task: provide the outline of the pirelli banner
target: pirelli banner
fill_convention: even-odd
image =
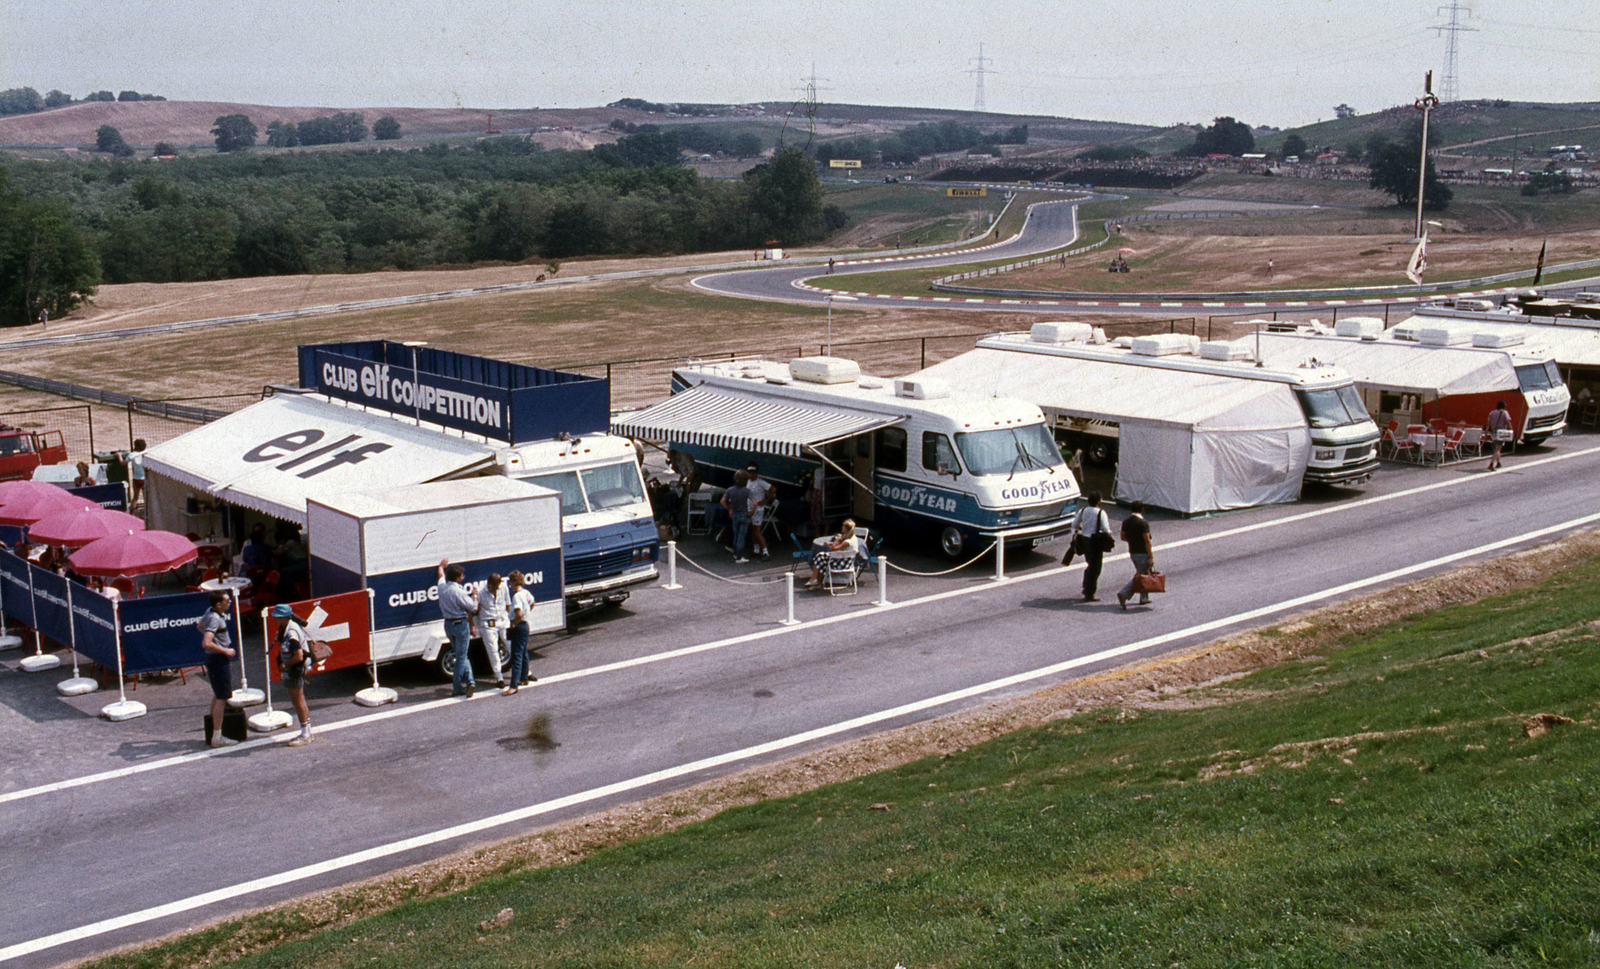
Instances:
[[[829,167],[833,169],[860,169],[862,166],[862,161],[858,159],[836,159],[829,159]]]
[[[947,189],[947,197],[985,197],[987,193],[986,188],[980,187],[975,188],[969,187],[952,187]]]

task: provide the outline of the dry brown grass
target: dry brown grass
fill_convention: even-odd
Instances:
[[[93,146],[99,125],[108,124],[117,127],[129,145],[150,145],[163,140],[179,145],[210,145],[213,141],[211,130],[218,116],[239,113],[248,115],[262,131],[273,120],[299,122],[345,110],[363,114],[368,125],[386,115],[395,117],[406,136],[484,132],[491,113],[485,109],[381,107],[347,108],[304,106],[284,106],[202,101],[167,101],[163,102],[91,102],[30,114],[0,118],[0,145],[60,144]],[[492,110],[493,124],[498,131],[523,128],[604,125],[616,117],[626,121],[648,121],[651,116],[632,110],[599,107],[567,110]]]

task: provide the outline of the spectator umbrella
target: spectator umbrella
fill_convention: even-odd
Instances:
[[[85,508],[52,513],[30,525],[28,535],[32,543],[79,548],[99,539],[123,534],[131,529],[136,532],[145,530],[145,522],[135,515],[101,508],[97,504]]]
[[[198,553],[194,542],[177,533],[155,530],[139,531],[127,528],[123,533],[93,541],[68,557],[73,569],[82,575],[103,577],[132,576],[168,571],[194,560]]]

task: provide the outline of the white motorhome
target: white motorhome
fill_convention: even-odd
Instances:
[[[1034,545],[1069,530],[1079,495],[1078,484],[1063,462],[1039,408],[1022,400],[955,392],[935,379],[867,377],[853,360],[812,356],[787,363],[754,359],[681,366],[673,374],[673,396],[656,406],[614,418],[612,433],[666,443],[693,456],[714,483],[725,483],[757,455],[764,477],[793,492],[801,481],[822,481],[827,519],[855,516],[889,532],[916,531],[932,534],[945,554],[955,559],[981,551],[1002,534],[1008,544]]]
[[[1188,513],[1295,500],[1303,482],[1346,484],[1367,479],[1376,468],[1379,431],[1361,406],[1350,377],[1328,366],[1258,367],[1230,344],[1203,344],[1188,335],[1167,335],[1106,341],[1103,333],[1082,322],[1044,322],[1025,333],[998,334],[979,340],[974,350],[921,371],[962,388],[1012,394],[1035,402],[1052,418],[1058,436],[1095,463],[1118,464],[1117,498],[1140,500]]]

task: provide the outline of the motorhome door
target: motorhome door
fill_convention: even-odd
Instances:
[[[874,469],[874,434],[863,434],[853,440],[853,462],[851,473],[856,480],[852,492],[852,514],[858,522],[871,521],[874,513],[875,492]]]

